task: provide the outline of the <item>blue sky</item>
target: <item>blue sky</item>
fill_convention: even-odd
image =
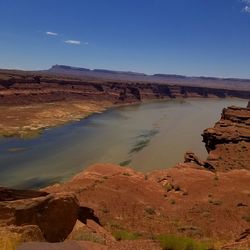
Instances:
[[[0,0],[0,68],[39,69],[46,69],[55,64],[63,64],[82,67],[127,70],[149,73],[172,73],[176,74],[250,78],[250,0]]]

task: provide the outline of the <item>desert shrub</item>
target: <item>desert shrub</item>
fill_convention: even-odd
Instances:
[[[163,186],[167,192],[169,192],[174,189],[174,187],[170,182],[169,184],[168,182],[163,185]]]
[[[138,233],[130,232],[129,232],[125,230],[117,230],[119,231],[115,231],[114,230],[113,235],[115,238],[115,239],[120,241],[121,240],[134,240],[138,239],[139,235]]]
[[[156,214],[155,209],[151,207],[147,207],[143,210],[145,210],[145,212],[151,215],[152,215]]]
[[[170,204],[174,205],[175,203],[176,205],[176,202],[173,198],[171,201],[170,199]]]
[[[193,240],[193,239],[186,237],[182,237],[174,235],[162,235],[158,237],[158,239],[160,242],[161,246],[163,250],[208,250],[213,249],[207,245],[207,244]]]
[[[242,216],[242,220],[243,219],[248,222],[250,222],[250,214]]]

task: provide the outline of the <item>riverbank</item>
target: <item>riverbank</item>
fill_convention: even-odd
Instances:
[[[201,159],[205,159],[207,155],[201,136],[205,127],[213,125],[220,116],[221,110],[228,106],[235,105],[243,108],[248,104],[245,99],[229,98],[220,99],[216,98],[195,98],[179,99],[174,99],[149,101],[132,105],[121,105],[110,108],[101,113],[91,115],[85,119],[45,130],[38,136],[26,139],[16,137],[0,139],[0,183],[4,186],[23,188],[41,188],[56,182],[64,182],[90,165],[100,162],[105,163],[113,163],[124,166],[131,166],[139,172],[148,172],[153,170],[172,167],[183,160],[184,153],[188,150],[194,151]]]
[[[76,101],[64,101],[45,103],[38,103],[22,105],[0,105],[0,136],[7,137],[18,136],[16,137],[26,138],[33,137],[38,135],[45,129],[57,126],[59,126],[72,121],[76,121],[85,118],[94,113],[102,112],[106,109],[112,106],[111,102],[105,101],[93,101],[80,100]]]

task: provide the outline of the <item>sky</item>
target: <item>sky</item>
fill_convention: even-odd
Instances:
[[[47,69],[56,64],[61,64],[81,67],[142,72],[150,74],[159,73],[180,74],[192,76],[210,76],[250,78],[250,0],[0,0],[0,68],[10,68],[30,70]]]

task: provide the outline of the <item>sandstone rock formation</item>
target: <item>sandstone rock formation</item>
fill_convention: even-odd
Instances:
[[[13,194],[12,196],[8,196],[8,202],[4,197],[4,201],[0,201],[0,226],[16,226],[21,227],[27,225],[35,225],[39,227],[45,240],[51,242],[63,241],[69,234],[72,230],[78,217],[79,208],[79,204],[74,194],[62,192],[64,193],[50,194],[44,195],[44,192],[37,192],[27,191],[27,195],[23,192],[20,199],[20,191],[9,190],[8,192]],[[39,193],[43,196],[38,197]],[[34,193],[34,197],[32,197],[32,193]]]
[[[104,229],[103,227],[96,223],[92,220],[87,220],[85,224],[78,220],[77,221],[72,231],[68,237],[67,236],[67,240],[91,240],[101,244],[111,244],[115,242],[115,238],[113,237],[111,233]]]
[[[237,168],[250,169],[250,108],[241,108],[232,106],[228,108],[223,109],[222,115],[220,120],[215,124],[214,128],[209,128],[205,130],[202,135],[209,155],[207,161],[212,165],[218,170],[228,170]]]

